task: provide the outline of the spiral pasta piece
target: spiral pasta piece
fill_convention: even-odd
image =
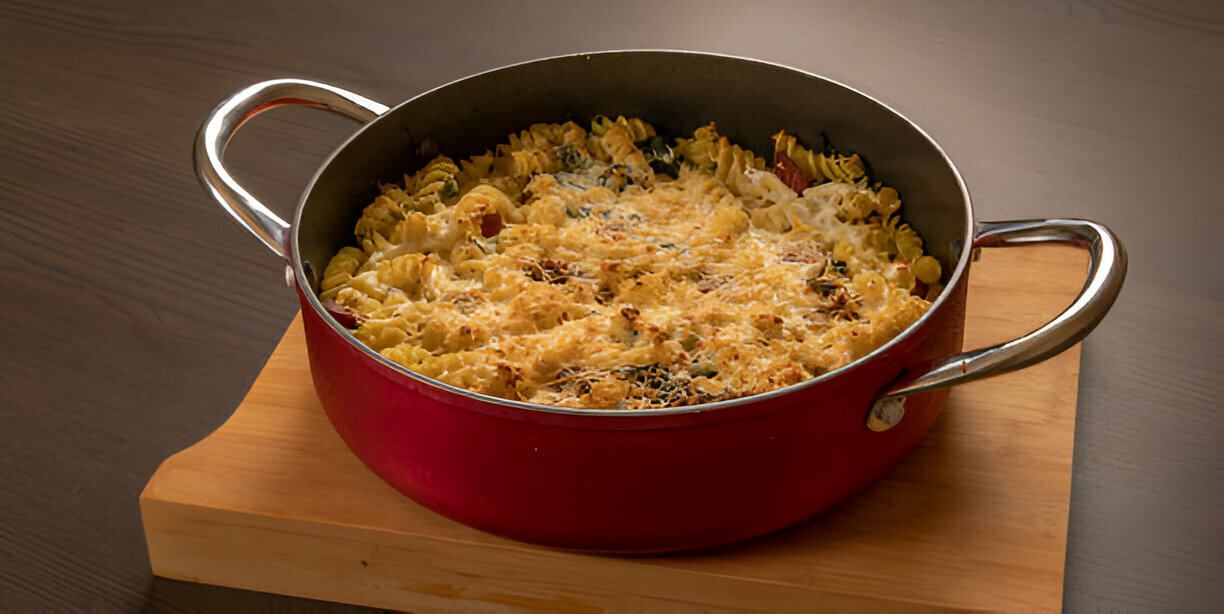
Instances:
[[[726,183],[731,192],[738,196],[749,192],[754,183],[747,178],[747,173],[750,169],[763,170],[765,165],[765,160],[755,156],[752,152],[730,143],[726,137],[722,137],[717,141],[716,165],[714,171],[715,176]]]
[[[718,143],[719,137],[714,123],[710,123],[695,130],[692,138],[678,138],[676,150],[685,161],[702,169],[713,170],[717,164],[719,147]]]
[[[381,354],[393,361],[411,369],[416,370],[423,361],[432,357],[432,354],[426,350],[409,343],[403,343],[390,347],[386,348],[380,351]]]
[[[909,224],[901,222],[899,217],[894,216],[888,219],[883,228],[888,233],[898,255],[911,262],[922,256],[923,250],[923,245],[921,237]]]
[[[555,147],[567,144],[581,149],[585,143],[587,135],[586,131],[573,121],[568,121],[562,124],[549,124],[541,123],[532,125],[526,130],[519,134],[519,141],[532,140],[537,148],[543,148],[544,144]]]
[[[460,186],[460,192],[464,191],[472,186],[485,181],[492,174],[494,157],[492,152],[486,151],[485,153],[473,156],[460,162],[460,170],[457,176]]]
[[[602,115],[598,115],[593,118],[591,126],[591,133],[597,136],[602,136],[615,126],[619,126],[624,129],[634,143],[656,136],[656,131],[652,125],[639,118],[627,118],[623,115],[614,120]]]
[[[404,217],[405,213],[402,205],[386,195],[379,195],[374,201],[364,209],[355,227],[355,236],[367,254],[372,253],[378,245],[376,237],[385,237]]]
[[[574,139],[578,137],[571,128],[547,128],[542,124],[537,124],[524,131],[510,136],[507,143],[499,144],[495,149],[487,171],[481,182],[493,185],[505,193],[518,193],[532,176],[541,173],[554,173],[563,170],[563,164],[556,158],[555,151],[557,145],[566,144],[565,138]]]
[[[334,300],[339,304],[352,310],[356,313],[367,315],[375,313],[382,309],[383,305],[381,301],[370,296],[360,289],[348,286],[343,286],[336,294]],[[385,290],[380,293],[385,296]]]
[[[459,194],[457,176],[460,169],[448,156],[438,156],[409,178],[405,178],[406,191],[411,191],[410,206],[413,210],[431,213],[446,205],[452,204]]]
[[[654,174],[643,154],[634,143],[633,137],[624,126],[616,124],[599,137],[603,150],[607,152],[609,160],[612,165],[611,171],[615,175],[622,173],[627,180],[644,186],[652,185],[654,178]]]
[[[854,183],[866,177],[866,169],[861,159],[856,153],[849,156],[833,151],[826,153],[817,153],[799,144],[796,137],[781,131],[773,136],[775,144],[775,156],[779,153],[784,154],[794,162],[809,182],[822,183],[829,181],[838,181],[848,183]]]
[[[419,253],[413,253],[380,262],[377,269],[377,278],[380,283],[396,288],[411,297],[419,297],[421,292],[422,278],[432,266],[436,266],[429,256]]]
[[[900,208],[900,200],[895,190],[886,186],[876,193],[869,190],[859,190],[846,192],[837,203],[837,213],[839,218],[845,220],[865,220],[878,215],[878,219],[886,220]]]
[[[724,136],[719,135],[714,124],[712,123],[694,131],[693,139],[677,139],[677,151],[685,161],[700,168],[713,171],[714,176],[725,183],[733,194],[737,196],[748,194],[758,189],[760,182],[751,178],[750,171],[764,171],[766,159],[755,156],[752,152],[732,143]]]
[[[351,280],[368,257],[366,253],[356,247],[346,246],[333,256],[324,270],[323,277],[320,281],[320,298],[325,300],[333,298],[340,288]]]

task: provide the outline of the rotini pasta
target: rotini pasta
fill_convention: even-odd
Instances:
[[[829,149],[815,154],[785,132],[775,135],[775,165],[726,139],[712,123],[670,143],[640,118],[596,116],[588,132],[576,123],[534,124],[487,152],[457,162],[441,155],[396,185],[386,185],[354,226],[358,246],[341,248],[325,269],[319,295],[355,315],[348,324],[358,340],[389,359],[423,375],[485,394],[554,405],[627,409],[689,405],[751,395],[797,383],[845,365],[883,345],[922,315],[940,290],[940,262],[923,252],[922,238],[899,217],[900,197],[891,187],[871,186],[861,159]]]
[[[824,153],[816,153],[802,146],[793,135],[788,135],[783,131],[774,135],[775,147],[775,158],[780,154],[784,154],[795,163],[808,182],[822,183],[830,181],[849,182],[856,182],[866,177],[866,169],[857,154],[847,156],[836,152]]]

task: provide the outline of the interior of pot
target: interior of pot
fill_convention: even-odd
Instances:
[[[686,52],[628,51],[585,54],[535,61],[483,73],[443,86],[403,103],[360,130],[323,167],[304,196],[293,230],[297,233],[296,257],[316,293],[318,278],[333,253],[354,242],[352,230],[363,208],[378,194],[378,182],[397,182],[441,152],[457,159],[481,153],[532,123],[574,121],[586,127],[594,114],[636,116],[652,123],[661,134],[690,136],[693,129],[713,121],[731,141],[768,157],[774,148],[770,136],[784,129],[815,149],[827,141],[867,159],[874,178],[897,189],[903,200],[902,216],[923,236],[927,251],[942,262],[946,277],[957,269],[971,222],[967,196],[954,168],[936,145],[909,121],[870,98],[840,84],[792,69],[745,59]]]

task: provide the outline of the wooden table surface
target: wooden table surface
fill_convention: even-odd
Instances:
[[[613,48],[682,48],[756,57],[824,74],[870,92],[902,110],[941,143],[966,177],[980,220],[1070,216],[1093,219],[1114,228],[1131,253],[1129,278],[1115,308],[1083,347],[1064,596],[1068,612],[1210,611],[1224,601],[1224,433],[1220,422],[1224,351],[1224,274],[1220,265],[1224,146],[1224,10],[1216,1],[1162,3],[1155,0],[807,3],[595,3],[45,2],[0,2],[0,464],[0,610],[198,610],[365,611],[358,608],[152,578],[137,505],[139,491],[162,460],[216,429],[236,407],[298,308],[278,260],[221,212],[198,186],[190,163],[193,132],[216,103],[237,89],[263,79],[292,75],[330,82],[391,104],[467,74],[537,57]],[[261,117],[235,139],[227,160],[241,181],[286,216],[320,161],[354,129],[342,118],[301,109],[284,109]]]

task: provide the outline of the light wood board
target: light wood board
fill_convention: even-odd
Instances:
[[[164,461],[139,499],[153,571],[162,577],[415,612],[788,611],[1049,611],[1061,608],[1080,346],[1023,371],[956,388],[931,434],[884,478],[852,500],[802,524],[756,539],[704,551],[644,557],[615,557],[558,551],[491,536],[443,518],[403,497],[365,468],[332,430],[312,389],[299,316],[292,324],[248,394],[229,421],[204,440]],[[965,347],[978,347],[1021,335],[1063,309],[1082,285],[1085,256],[1070,247],[1030,247],[984,250],[972,270]]]

